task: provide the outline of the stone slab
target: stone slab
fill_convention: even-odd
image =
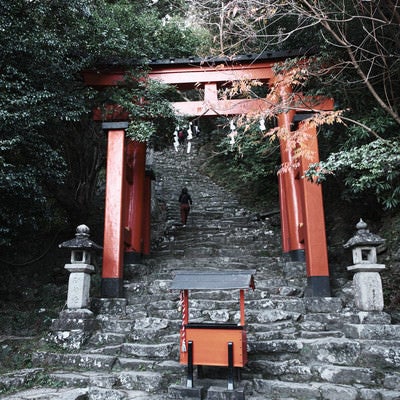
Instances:
[[[186,386],[178,385],[171,385],[168,389],[168,398],[171,399],[197,399],[201,400],[203,396],[204,390],[204,388],[202,387],[187,388]]]
[[[244,400],[245,398],[244,388],[241,387],[233,389],[234,390],[229,390],[226,388],[215,386],[210,386],[207,392],[207,400]]]
[[[344,326],[344,330],[346,337],[351,338],[357,339],[378,340],[400,340],[400,325],[389,325],[367,324],[348,324]]]

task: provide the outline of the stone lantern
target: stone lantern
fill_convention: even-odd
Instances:
[[[90,300],[90,275],[95,272],[95,267],[91,264],[94,251],[103,249],[95,243],[89,238],[90,230],[86,225],[79,225],[76,230],[76,234],[74,239],[61,243],[58,247],[70,249],[71,253],[70,263],[65,264],[65,268],[70,272],[67,297],[67,309],[60,312],[59,317],[53,321],[51,328],[50,340],[66,348],[71,348],[78,349],[88,340],[95,328],[96,324],[93,312],[88,309]]]
[[[86,225],[79,225],[76,230],[76,234],[74,239],[64,242],[59,245],[60,248],[64,248],[71,249],[71,255],[70,264],[65,264],[65,268],[70,272],[68,287],[67,305],[68,309],[83,309],[87,308],[89,304],[90,282],[90,275],[94,272],[95,268],[91,263],[92,261],[93,251],[101,250],[102,248],[95,243],[89,238],[90,230]]]
[[[355,304],[357,308],[363,311],[382,311],[384,306],[382,284],[381,278],[379,272],[385,269],[385,264],[377,264],[377,247],[385,243],[384,239],[377,235],[369,232],[367,225],[361,218],[356,226],[357,230],[356,234],[348,240],[344,247],[352,250],[353,261],[353,265],[347,267],[347,271],[354,272],[353,281],[353,285],[355,292]]]

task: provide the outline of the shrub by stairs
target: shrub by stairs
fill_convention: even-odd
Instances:
[[[234,196],[198,172],[203,156],[171,151],[155,153],[156,196],[165,214],[162,237],[154,239],[152,255],[139,264],[126,266],[125,295],[123,299],[93,299],[93,306],[99,328],[84,346],[74,351],[49,348],[36,351],[33,360],[33,368],[4,375],[0,380],[0,389],[21,388],[17,393],[5,395],[1,399],[112,400],[178,398],[177,394],[168,388],[185,383],[185,367],[179,364],[179,329],[183,318],[179,310],[179,293],[170,290],[169,285],[176,270],[202,270],[256,269],[255,290],[246,293],[246,311],[249,363],[242,371],[240,384],[247,399],[400,400],[400,326],[391,324],[390,316],[384,312],[369,313],[356,311],[352,303],[349,284],[342,291],[347,296],[327,298],[303,298],[306,283],[304,263],[286,261],[281,255],[279,231],[270,219],[260,220],[240,206]],[[192,291],[190,298],[190,322],[239,322],[238,293],[234,291]],[[206,387],[204,398],[215,399],[235,398],[206,389],[226,386],[225,368],[206,368],[205,378],[195,377],[195,385]],[[180,225],[178,197],[182,187],[188,187],[194,202],[186,228]],[[41,388],[21,390],[37,382]]]

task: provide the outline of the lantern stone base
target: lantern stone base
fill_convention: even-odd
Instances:
[[[382,311],[384,307],[383,291],[381,278],[379,272],[385,268],[385,266],[381,264],[357,264],[346,268],[351,272],[355,272],[353,279],[354,295],[355,304],[358,309],[364,311]]]
[[[96,328],[97,324],[94,315],[90,310],[84,309],[75,309],[73,310],[65,310],[61,312],[58,319],[53,320],[48,337],[48,341],[67,349],[80,349],[89,339]]]

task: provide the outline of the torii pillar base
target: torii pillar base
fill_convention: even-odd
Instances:
[[[330,279],[329,276],[311,276],[307,278],[307,286],[304,293],[304,297],[331,297]]]

